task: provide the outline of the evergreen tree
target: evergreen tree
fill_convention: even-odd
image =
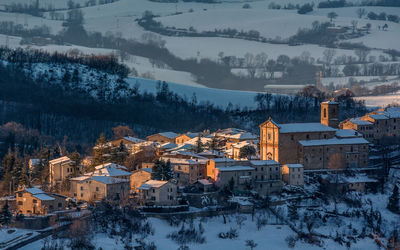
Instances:
[[[167,181],[173,178],[173,172],[170,161],[165,162],[165,161],[156,160],[154,165],[152,169],[152,179],[157,180],[163,180]]]
[[[195,152],[198,153],[202,152],[203,150],[203,144],[201,140],[201,136],[199,133],[196,143]]]
[[[219,145],[218,139],[216,135],[215,134],[212,138],[212,139],[209,145],[210,150],[214,151],[219,149],[218,143]]]
[[[167,162],[162,165],[162,180],[167,180],[167,181],[173,178],[173,172],[171,164],[169,160]]]
[[[389,210],[395,213],[400,213],[399,202],[399,190],[397,185],[395,185],[393,189],[393,193],[392,194],[389,198],[389,201],[387,207]]]
[[[76,151],[72,153],[69,157],[74,163],[73,164],[73,168],[74,168],[73,172],[73,176],[78,176],[79,174],[79,167],[81,162],[81,158],[80,154]]]
[[[100,137],[97,139],[95,148],[94,149],[94,153],[93,162],[94,166],[92,166],[92,167],[106,163],[107,159],[106,154],[110,154],[110,148],[107,144],[107,141],[103,133],[101,133]]]
[[[9,209],[8,201],[7,200],[1,211],[0,212],[0,226],[5,226],[9,224],[11,222],[12,214]]]
[[[245,146],[240,149],[239,156],[241,158],[250,158],[248,157],[252,156],[256,154],[256,149],[253,147],[249,145]]]
[[[154,163],[154,165],[152,169],[152,171],[151,178],[155,180],[161,180],[162,176],[162,163],[161,161],[157,159]]]

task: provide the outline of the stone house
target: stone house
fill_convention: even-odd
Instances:
[[[161,143],[175,143],[176,136],[177,138],[178,136],[179,135],[173,132],[161,132],[163,133],[159,133],[152,135],[148,136],[146,139],[147,141],[151,141]]]
[[[16,192],[17,212],[18,213],[26,215],[43,215],[59,210],[64,210],[66,206],[66,197],[58,194],[51,193],[47,193],[37,188],[26,188]]]
[[[166,161],[170,161],[174,174],[174,179],[177,179],[178,185],[183,186],[191,185],[198,180],[206,178],[206,160],[197,158],[193,159],[166,158],[163,157],[162,160]]]
[[[130,177],[133,173],[128,172],[126,167],[124,166],[113,163],[107,163],[105,164],[99,165],[95,167],[95,171],[91,172],[85,174],[85,176],[108,176],[116,178],[125,179],[129,181]]]
[[[314,170],[329,169],[329,167],[336,164],[331,161],[340,161],[341,169],[350,168],[360,168],[368,166],[368,162],[369,142],[363,138],[344,138],[346,139],[330,138],[332,139],[320,140],[305,140],[299,141],[300,146],[298,149],[298,160],[297,162],[303,165],[305,170]],[[342,159],[338,159],[333,156],[338,155]]]
[[[332,190],[335,190],[341,192],[350,191],[365,192],[368,186],[376,185],[378,181],[375,179],[371,178],[364,174],[360,174],[355,176],[347,176],[340,174],[336,175],[332,174],[334,175],[321,175],[320,178],[321,184],[324,185]]]
[[[75,169],[74,164],[76,163],[69,158],[69,157],[65,156],[49,161],[49,180],[51,187],[55,187],[56,185],[60,185],[65,180],[69,177],[75,175],[79,174],[79,169]]]
[[[282,180],[288,185],[299,186],[303,186],[304,184],[304,168],[302,164],[287,164],[282,166],[281,170],[282,176]]]
[[[254,176],[255,168],[248,166],[243,166],[239,165],[237,166],[217,167],[215,170],[216,176],[214,180],[215,181],[215,185],[221,188],[226,187],[231,188],[238,191],[250,191],[253,187],[253,180]]]
[[[138,188],[142,202],[146,205],[157,205],[162,206],[177,205],[177,185],[170,181],[149,180],[143,184]]]
[[[281,168],[279,163],[273,160],[253,160],[249,162],[251,167],[253,167],[255,170],[253,178],[254,186],[254,190],[258,192],[261,195],[265,195],[273,193],[277,193],[281,191],[282,184],[281,181]]]
[[[130,177],[130,186],[131,192],[137,192],[138,190],[137,188],[141,186],[141,185],[149,180],[151,180],[152,168],[144,168],[134,171]]]
[[[367,114],[361,117],[354,118],[348,119],[339,124],[342,129],[353,129],[359,132],[364,135],[364,138],[371,142],[379,143],[381,139],[385,136],[400,138],[400,108],[398,107],[389,108],[381,109]]]
[[[86,179],[82,180],[77,183],[77,195],[76,199],[86,201],[97,201],[105,199],[106,200],[123,200],[127,198],[129,194],[130,190],[129,180],[125,179],[116,178],[108,176],[93,176]]]
[[[215,179],[217,176],[217,174],[215,170],[218,167],[230,166],[237,165],[241,165],[237,161],[230,158],[213,158],[215,159],[211,159],[207,160],[206,167],[206,177],[209,177],[215,180]]]
[[[188,132],[190,133],[182,134],[181,134],[175,138],[175,143],[178,144],[182,144],[190,140],[199,136],[199,133],[194,133]]]

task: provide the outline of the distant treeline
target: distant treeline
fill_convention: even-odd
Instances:
[[[17,64],[24,63],[50,63],[73,64],[80,64],[85,65],[92,68],[100,70],[110,74],[117,74],[120,78],[124,78],[128,76],[129,70],[125,65],[119,63],[117,58],[112,55],[89,55],[71,56],[70,54],[57,52],[51,53],[43,51],[17,48],[18,49],[11,49],[4,47],[0,47],[0,59],[8,62]]]

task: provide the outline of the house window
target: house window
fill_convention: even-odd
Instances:
[[[268,133],[268,140],[271,140],[271,135],[272,134]]]
[[[260,184],[260,188],[262,188],[262,184]]]
[[[306,139],[309,139],[310,137],[310,135],[308,133],[306,136]]]
[[[82,192],[80,196],[83,197],[83,193]]]
[[[96,187],[96,191],[99,191],[99,189],[100,188]]]
[[[81,185],[80,190],[83,190],[83,186],[82,187]]]
[[[326,118],[326,108],[324,108],[323,113],[324,118]]]
[[[153,196],[152,195],[151,200],[155,201],[157,199],[155,198],[157,197]]]
[[[33,199],[33,203],[37,203],[37,200],[35,199]]]
[[[294,135],[291,135],[291,139],[293,142],[294,139]]]
[[[62,203],[58,203],[58,207],[61,208],[62,207]]]
[[[152,189],[152,192],[155,193],[155,189]]]
[[[23,196],[22,193],[18,193],[18,197],[22,197]]]
[[[22,201],[18,201],[18,205],[23,205],[23,202]]]

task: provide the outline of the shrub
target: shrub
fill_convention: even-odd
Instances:
[[[299,14],[305,14],[310,12],[313,11],[313,6],[311,4],[307,3],[307,4],[302,5],[297,12]]]
[[[251,7],[251,5],[247,3],[246,3],[241,7],[244,9],[250,9]]]

